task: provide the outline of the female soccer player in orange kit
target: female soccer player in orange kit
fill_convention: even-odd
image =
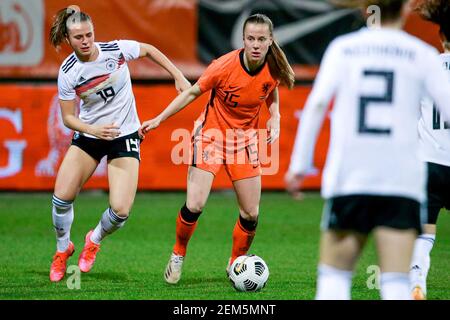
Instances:
[[[261,188],[261,171],[258,159],[256,131],[261,107],[266,101],[271,116],[267,123],[267,129],[270,133],[269,144],[278,138],[280,126],[279,97],[277,88],[280,83],[292,88],[294,84],[294,74],[283,52],[273,38],[273,24],[267,16],[260,14],[255,14],[246,19],[243,28],[244,48],[230,52],[212,62],[196,84],[173,100],[165,110],[155,118],[144,122],[141,127],[141,133],[144,134],[160,125],[160,123],[181,110],[205,92],[211,91],[208,104],[196,123],[194,130],[192,150],[192,161],[188,170],[187,197],[186,203],[179,212],[176,223],[176,242],[164,275],[165,280],[173,285],[179,281],[188,243],[197,225],[197,221],[207,201],[215,175],[223,164],[232,182],[239,204],[239,217],[234,228],[232,250],[228,266],[239,256],[247,253],[254,238],[258,219]],[[230,133],[244,132],[247,139],[241,141],[236,149],[225,136]],[[243,159],[236,163],[233,159]]]

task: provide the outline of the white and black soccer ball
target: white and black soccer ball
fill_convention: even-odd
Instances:
[[[254,255],[243,255],[235,259],[230,268],[229,273],[229,278],[234,288],[238,291],[258,291],[265,287],[266,284],[269,277],[269,269],[267,265],[263,259],[258,256]]]

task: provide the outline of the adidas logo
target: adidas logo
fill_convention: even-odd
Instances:
[[[87,80],[85,78],[81,76],[79,80],[79,82],[83,82]]]

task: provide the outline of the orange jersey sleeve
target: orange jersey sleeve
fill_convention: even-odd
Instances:
[[[221,77],[221,74],[223,70],[222,66],[219,61],[220,60],[214,60],[207,68],[202,75],[198,80],[197,83],[202,93],[203,93],[214,88],[218,83]]]

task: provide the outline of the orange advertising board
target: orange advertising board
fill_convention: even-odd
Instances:
[[[57,90],[55,85],[0,85],[0,190],[50,190],[54,187],[55,176],[61,161],[71,141],[72,132],[64,127],[60,115],[60,110],[57,99]],[[189,157],[188,152],[177,158],[178,154],[189,149],[191,132],[194,122],[206,104],[209,95],[205,94],[182,111],[165,122],[157,129],[148,134],[141,147],[141,162],[139,184],[140,189],[157,190],[184,189],[186,185],[187,164]],[[281,111],[281,137],[277,146],[278,155],[269,149],[267,159],[261,158],[265,163],[263,167],[267,168],[263,177],[263,189],[280,189],[284,188],[283,177],[288,166],[298,124],[297,117],[311,88],[299,86],[290,91],[280,87]],[[175,97],[176,91],[172,85],[157,85],[153,86],[135,85],[133,88],[141,121],[154,117]],[[107,188],[106,163],[101,162],[98,169],[85,186],[87,188]],[[326,155],[329,127],[326,123],[319,140],[316,155],[316,164],[319,168],[323,167]],[[223,168],[215,179],[214,188],[227,188],[232,186]],[[318,188],[320,184],[319,177],[313,177],[307,181],[306,187]],[[264,128],[269,116],[267,108],[263,108],[259,126]]]
[[[119,39],[129,39],[152,44],[163,52],[182,68],[186,74],[196,77],[200,74],[197,69],[204,66],[197,62],[196,53],[197,47],[197,26],[196,1],[154,1],[144,0],[132,1],[110,0],[93,1],[87,0],[79,0],[74,2],[85,12],[89,14],[94,22],[96,41],[104,42]],[[53,47],[48,40],[53,17],[58,11],[74,3],[72,0],[9,0],[0,2],[0,76],[11,78],[56,78],[61,63],[71,52],[71,48],[65,44],[58,53]],[[142,59],[130,68],[134,78],[167,78],[169,75],[148,59]]]

